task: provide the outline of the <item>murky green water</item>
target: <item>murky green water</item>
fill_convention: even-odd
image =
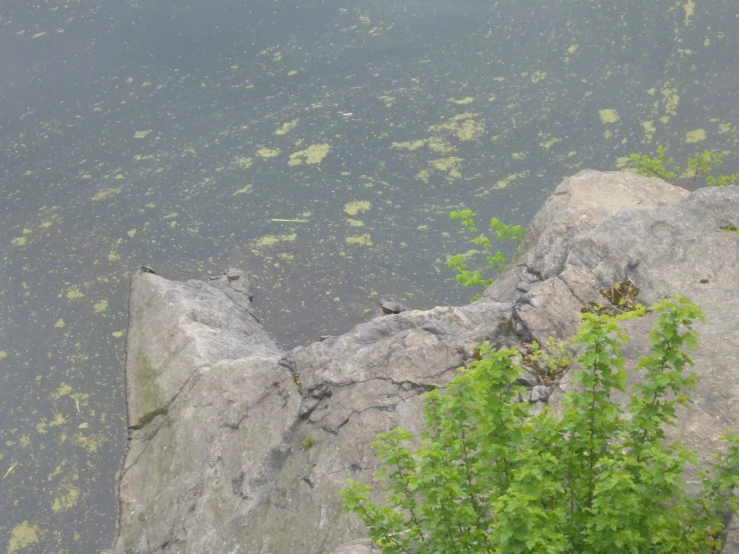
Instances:
[[[700,147],[727,150],[725,171],[737,171],[738,6],[733,0],[624,2],[501,0],[375,2],[182,0],[33,2],[2,0],[0,16],[0,552],[92,552],[110,545],[115,529],[115,478],[126,446],[123,367],[128,274],[144,263],[173,278],[204,277],[230,266],[248,267],[256,284],[256,302],[266,327],[285,347],[312,341],[322,334],[338,333],[373,315],[378,295],[394,293],[414,307],[463,302],[472,293],[455,288],[444,257],[469,248],[464,235],[448,220],[448,211],[465,206],[512,223],[526,223],[561,178],[584,168],[615,169],[631,151],[650,152],[663,143],[678,160]]]

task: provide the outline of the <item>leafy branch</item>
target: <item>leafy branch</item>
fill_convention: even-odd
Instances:
[[[494,276],[485,278],[481,269],[470,269],[468,265],[468,259],[479,251],[474,250],[465,254],[460,254],[449,256],[447,262],[449,268],[455,270],[457,274],[455,278],[456,282],[466,287],[480,287],[484,290],[495,281],[495,277],[506,267],[507,259],[503,252],[499,251],[493,253],[492,242],[487,235],[479,234],[474,222],[474,213],[470,210],[467,209],[450,213],[450,219],[458,221],[467,231],[476,236],[472,239],[473,243],[481,247],[488,265],[492,269]],[[515,241],[520,242],[524,233],[523,227],[506,225],[496,218],[490,220],[490,227],[495,233],[496,238],[500,241]],[[477,294],[472,300],[478,299],[481,294]]]
[[[666,158],[666,147],[658,147],[654,156],[631,154],[629,158],[637,173],[647,176],[659,178],[672,183],[678,177],[690,179],[688,184],[692,184],[700,177],[705,178],[708,186],[726,186],[734,184],[739,178],[739,173],[726,175],[714,176],[713,171],[715,167],[723,162],[723,154],[712,150],[706,150],[699,152],[688,158],[687,168],[681,170],[672,157]]]

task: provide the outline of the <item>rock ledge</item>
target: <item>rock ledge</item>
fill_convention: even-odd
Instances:
[[[420,394],[446,384],[483,341],[506,347],[549,336],[565,338],[576,329],[581,308],[588,303],[608,303],[599,291],[628,280],[639,289],[639,301],[646,304],[678,292],[702,306],[707,318],[694,359],[701,383],[689,410],[681,411],[675,434],[705,458],[720,447],[716,437],[739,423],[739,376],[734,361],[739,358],[739,234],[725,229],[739,227],[739,187],[709,188],[690,193],[659,180],[626,173],[583,171],[561,183],[530,225],[515,261],[477,303],[466,306],[404,311],[360,324],[346,334],[282,353],[262,329],[252,309],[247,277],[236,269],[213,281],[172,282],[152,273],[139,272],[132,278],[126,370],[130,442],[121,476],[119,534],[111,554],[191,553],[268,554],[304,553],[365,554],[378,551],[354,517],[342,516],[337,492],[349,478],[370,481],[378,463],[369,446],[377,433],[401,425],[418,434],[421,430]],[[520,381],[530,389],[526,400],[537,406],[555,405],[569,386],[567,375],[559,383],[545,384],[524,371]],[[634,361],[646,348],[646,331],[653,322],[650,317],[626,323],[625,331],[634,338],[624,351]],[[737,521],[732,522],[724,553],[739,553]]]

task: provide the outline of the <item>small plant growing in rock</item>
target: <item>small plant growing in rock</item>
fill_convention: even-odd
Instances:
[[[712,173],[715,166],[723,163],[723,154],[710,150],[699,152],[688,158],[687,168],[682,169],[677,165],[672,157],[666,159],[666,147],[658,147],[654,156],[631,154],[629,157],[637,173],[647,176],[660,178],[671,183],[677,178],[683,178],[688,179],[688,184],[692,184],[700,177],[705,178],[708,186],[727,186],[735,183],[739,177],[739,173],[715,177]]]
[[[301,440],[301,444],[302,448],[306,450],[309,449],[315,445],[315,440],[313,436],[309,434],[306,437]]]
[[[551,384],[552,380],[561,377],[570,366],[573,360],[573,355],[575,344],[573,340],[559,341],[552,337],[547,337],[541,345],[536,341],[533,341],[526,352],[521,352],[523,356],[523,361],[534,369],[542,380],[546,385]]]
[[[384,553],[468,553],[626,554],[639,553],[712,554],[720,551],[724,510],[738,511],[734,491],[739,485],[739,435],[726,435],[727,453],[715,459],[712,470],[700,473],[702,492],[696,496],[687,493],[682,476],[687,466],[697,464],[696,456],[678,443],[667,443],[663,427],[674,423],[676,407],[689,403],[685,390],[696,386],[696,376],[686,373],[692,362],[686,351],[696,347],[697,336],[692,324],[703,317],[699,308],[678,295],[651,307],[660,315],[649,336],[652,349],[635,368],[644,374],[641,384],[631,387],[629,404],[623,408],[611,400],[611,391],[627,389],[621,346],[627,339],[616,324],[645,310],[617,315],[586,313],[574,341],[583,347],[577,361],[581,368],[573,378],[579,389],[564,396],[560,418],[547,409],[531,416],[527,402],[516,402],[519,352],[512,349],[493,351],[486,345],[481,348],[482,355],[446,387],[424,395],[425,430],[418,447],[412,450],[405,444],[414,437],[402,427],[380,434],[374,446],[383,465],[376,477],[383,480],[384,501],[376,502],[372,487],[352,480],[342,492],[344,509],[357,515]]]
[[[496,276],[505,268],[507,261],[505,255],[500,251],[493,252],[491,239],[483,234],[477,235],[478,231],[475,225],[474,214],[470,209],[450,212],[450,219],[459,221],[464,228],[475,236],[471,242],[481,247],[488,265]],[[456,282],[466,287],[480,287],[484,290],[495,281],[495,277],[485,278],[482,271],[478,269],[469,269],[468,260],[472,255],[478,254],[478,251],[474,250],[464,254],[460,254],[449,256],[447,262],[448,267],[456,271]],[[520,226],[508,226],[496,218],[490,220],[490,226],[499,241],[520,241],[524,233],[524,229]],[[480,294],[476,294],[473,300],[479,299]]]

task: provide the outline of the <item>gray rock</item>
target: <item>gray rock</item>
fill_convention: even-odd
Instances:
[[[539,383],[539,379],[537,375],[531,370],[526,370],[525,367],[514,383],[515,385],[524,386],[529,389],[535,386]]]
[[[132,279],[129,304],[129,331],[126,368],[127,382],[128,420],[131,427],[140,427],[154,416],[165,412],[172,401],[201,369],[211,366],[221,360],[241,358],[249,354],[276,355],[279,350],[254,318],[249,300],[229,283],[203,283],[187,284],[173,282],[151,273],[138,273]]]
[[[249,301],[251,294],[245,274],[234,269],[209,282],[175,283],[145,272],[132,277],[127,355],[127,391],[131,440],[121,475],[119,533],[113,549],[114,554],[196,552],[369,554],[378,551],[354,516],[342,515],[338,492],[349,477],[370,482],[378,463],[369,445],[378,433],[401,425],[418,435],[422,429],[420,394],[448,383],[459,367],[475,356],[475,345],[486,340],[497,346],[515,346],[518,339],[567,338],[577,327],[581,308],[589,302],[608,304],[599,290],[630,278],[640,290],[639,299],[646,304],[678,291],[701,305],[707,317],[694,358],[701,383],[690,409],[681,412],[674,433],[704,457],[721,449],[717,437],[739,421],[739,376],[732,365],[739,352],[739,337],[734,316],[739,310],[739,235],[720,228],[739,225],[739,187],[704,189],[691,194],[663,182],[630,174],[584,171],[563,182],[535,218],[513,264],[484,294],[482,300],[465,307],[439,307],[426,311],[406,311],[359,325],[344,334],[281,354],[260,326]],[[555,410],[570,385],[569,372],[552,388],[524,378],[533,413],[543,410],[547,401]],[[633,363],[646,348],[645,337],[652,318],[629,321],[624,327],[633,340],[623,351]],[[739,526],[732,520],[724,552],[737,552]]]
[[[700,334],[699,347],[692,356],[701,385],[693,395],[690,409],[680,410],[676,428],[667,430],[669,438],[678,438],[696,451],[703,462],[723,447],[717,438],[730,428],[739,429],[739,375],[731,364],[739,352],[739,338],[735,315],[739,310],[739,236],[721,229],[736,226],[739,221],[739,187],[708,188],[691,193],[636,176],[583,172],[562,184],[535,219],[527,239],[527,248],[520,251],[516,266],[507,270],[510,275],[533,270],[544,278],[531,287],[529,301],[515,304],[513,318],[516,331],[524,337],[570,336],[578,326],[580,308],[588,302],[607,303],[598,290],[629,279],[639,288],[639,301],[648,305],[673,293],[683,294],[701,306],[708,322],[697,327]],[[648,349],[647,333],[654,321],[654,316],[624,323],[623,328],[632,339],[623,350],[632,366]],[[732,519],[724,552],[738,552],[739,536],[736,523]],[[571,389],[568,373],[548,402],[557,409],[563,393]],[[509,292],[496,289],[496,282],[486,293],[486,298],[502,298]],[[617,207],[606,210],[601,208],[613,205],[610,198],[617,195]],[[635,382],[639,376],[631,372],[630,381]],[[594,200],[593,187],[601,191]]]
[[[384,298],[378,302],[379,305],[383,313],[388,315],[393,314],[398,314],[408,310],[405,306],[399,302],[391,298]]]
[[[529,391],[528,402],[532,404],[539,402],[546,402],[550,395],[552,391],[547,386],[537,385],[532,387]]]
[[[517,283],[516,288],[517,291],[525,292],[529,292],[531,289],[531,283],[523,280]]]
[[[547,407],[547,402],[543,400],[539,400],[532,404],[530,409],[529,414],[533,415],[537,415],[543,411],[543,409]]]
[[[367,539],[360,540],[341,546],[333,551],[332,554],[371,554],[380,553],[381,549],[371,541]]]
[[[259,326],[239,281],[226,275],[213,281],[183,284],[144,274],[133,277],[131,290],[128,382],[131,440],[120,482],[120,528],[114,553],[239,552],[353,552],[357,554],[376,552],[358,521],[342,515],[338,493],[349,477],[369,479],[377,464],[369,445],[377,433],[401,424],[419,433],[422,428],[419,395],[447,383],[479,342],[502,336],[510,304],[493,303],[410,312],[361,324],[344,335],[281,354]]]

